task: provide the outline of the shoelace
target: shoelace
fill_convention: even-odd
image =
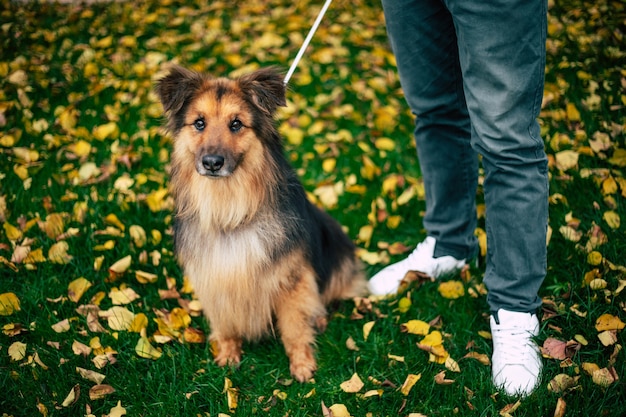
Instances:
[[[494,350],[498,350],[505,363],[511,365],[523,365],[527,363],[527,359],[536,350],[531,339],[532,333],[525,329],[516,327],[510,328],[499,328],[493,338]]]

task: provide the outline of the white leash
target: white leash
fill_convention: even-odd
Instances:
[[[326,11],[331,4],[332,0],[326,0],[315,21],[303,43],[290,68],[288,72],[283,81],[285,85],[287,85],[296,68],[306,49],[319,25]]]

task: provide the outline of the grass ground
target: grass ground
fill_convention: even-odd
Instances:
[[[318,338],[319,371],[311,383],[292,382],[281,344],[271,339],[247,345],[240,369],[216,368],[202,336],[208,333],[173,257],[171,201],[166,193],[170,141],[160,132],[161,110],[150,90],[165,62],[173,61],[216,74],[237,74],[265,64],[288,68],[320,6],[271,0],[233,7],[226,2],[138,1],[83,5],[0,1],[0,224],[0,414],[15,416],[132,415],[136,416],[219,415],[322,416],[326,407],[344,405],[353,416],[406,416],[416,412],[429,416],[552,416],[622,416],[626,399],[622,323],[626,316],[624,285],[626,280],[625,195],[626,74],[623,69],[625,5],[620,1],[551,1],[545,101],[541,122],[551,163],[551,196],[549,273],[541,293],[545,301],[540,344],[553,339],[569,343],[569,349],[546,359],[541,388],[519,403],[496,392],[490,382],[490,368],[479,361],[491,352],[480,263],[461,279],[463,294],[443,296],[438,283],[427,283],[401,296],[358,311],[350,301],[333,307],[328,330]],[[288,106],[278,117],[289,155],[311,195],[348,228],[372,274],[423,238],[420,213],[425,206],[411,132],[412,120],[403,100],[378,3],[337,1],[332,7],[293,79]],[[409,319],[429,322],[443,334],[443,349],[459,365],[430,362],[428,353],[416,346],[425,337],[401,331]],[[341,385],[356,373],[365,384],[357,393],[347,392]],[[421,376],[411,389],[400,389],[410,375]],[[607,321],[608,331],[596,326],[599,317]]]

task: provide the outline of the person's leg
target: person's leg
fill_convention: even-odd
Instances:
[[[537,120],[541,105],[544,81],[546,27],[546,0],[504,0],[488,1],[448,0],[456,25],[466,98],[472,124],[472,144],[481,155],[485,174],[484,186],[486,211],[488,254],[484,280],[489,290],[488,302],[492,312],[502,309],[519,312],[533,312],[541,305],[537,292],[546,275],[546,237],[548,218],[548,176],[547,159]]]
[[[487,300],[492,313],[491,322],[494,350],[492,358],[493,383],[510,394],[529,395],[538,384],[541,370],[541,358],[537,347],[531,339],[539,333],[539,324],[535,312],[542,302],[537,294],[546,274],[546,236],[548,217],[548,189],[547,160],[537,120],[541,104],[544,81],[546,26],[546,0],[501,0],[491,1],[447,0],[456,26],[466,98],[472,124],[472,144],[483,159],[488,251],[484,281],[489,291]]]
[[[472,257],[476,249],[476,241],[474,234],[476,223],[475,205],[478,159],[470,144],[471,127],[464,96],[455,31],[450,13],[440,1],[410,0],[406,1],[382,0],[389,39],[395,55],[403,92],[412,111],[416,116],[415,139],[426,192],[426,212],[423,222],[428,235],[436,238],[435,257],[450,255],[457,259]]]

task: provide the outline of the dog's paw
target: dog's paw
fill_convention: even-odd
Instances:
[[[214,360],[217,365],[221,367],[228,365],[235,366],[239,365],[241,361],[241,342],[237,340],[226,339],[228,340],[222,340],[215,343],[213,351],[214,355]]]
[[[290,366],[290,370],[291,374],[298,382],[303,383],[309,381],[313,376],[317,368],[315,361],[309,361],[311,362],[291,363]]]

